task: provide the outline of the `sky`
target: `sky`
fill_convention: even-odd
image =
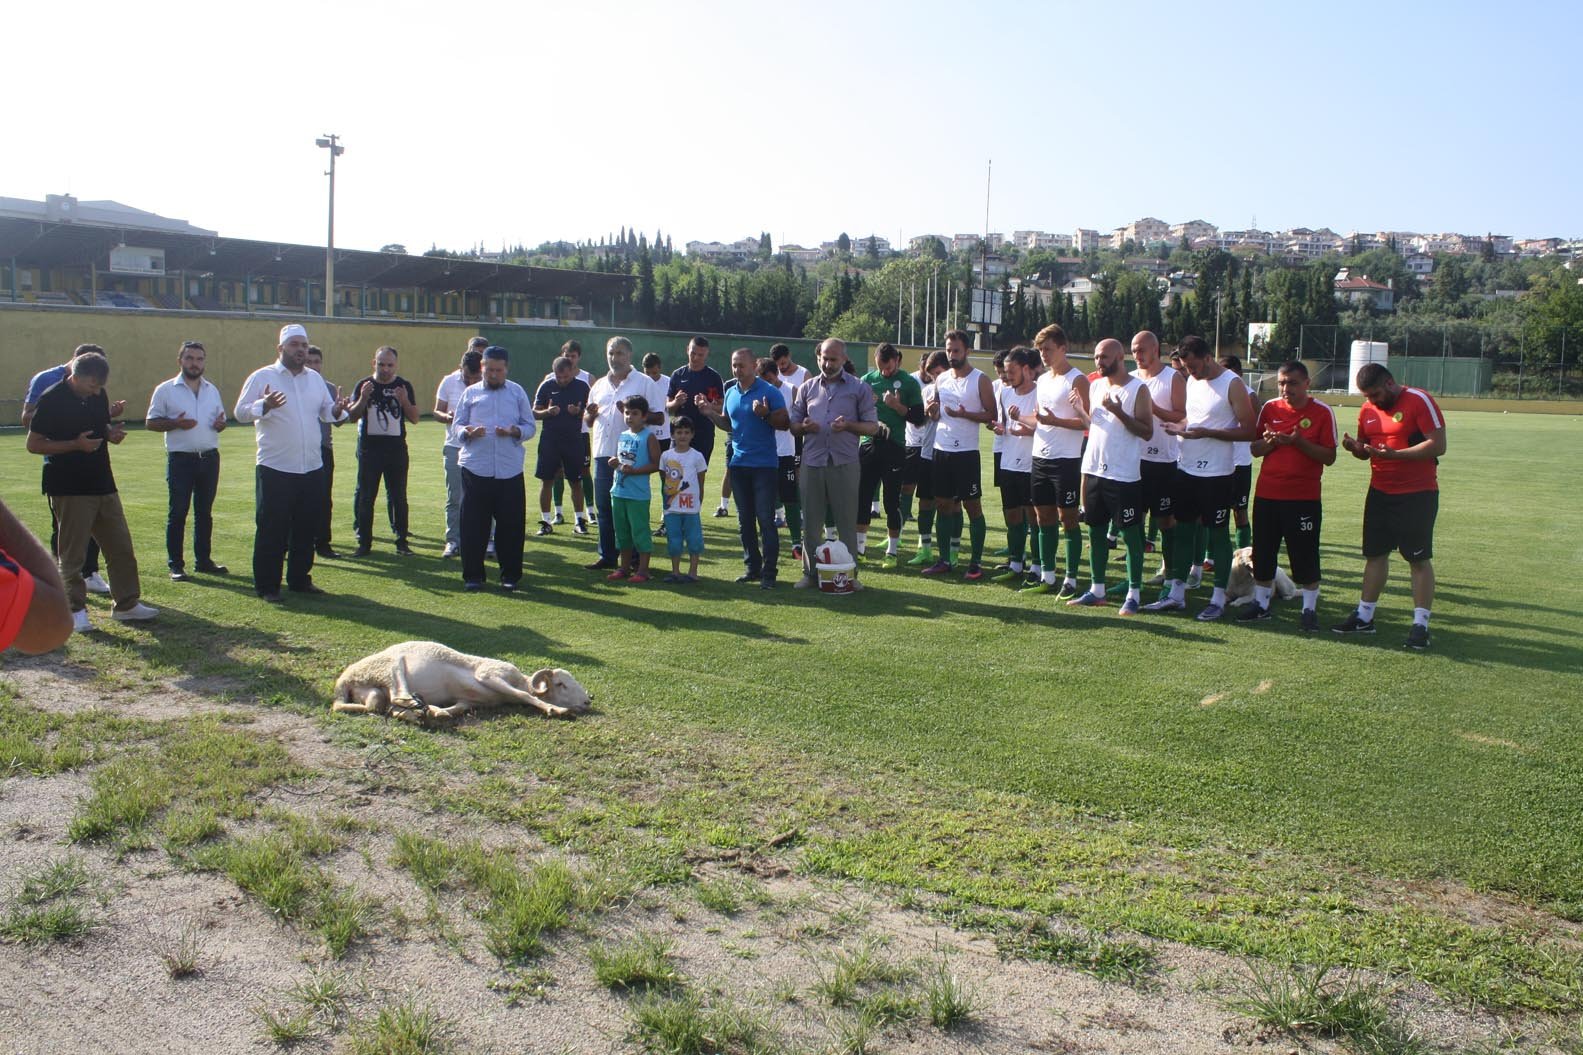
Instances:
[[[989,231],[1111,229],[1143,217],[1275,230],[1296,226],[1571,238],[1583,235],[1583,194],[1578,194],[1583,83],[1572,68],[1583,12],[1580,3],[1208,2],[964,3],[799,0],[795,3],[632,2],[300,3],[233,5],[78,1],[67,18],[47,3],[8,4],[4,20],[10,97],[0,150],[0,197],[111,199],[233,236],[322,245],[326,236],[327,156],[314,139],[334,131],[346,146],[336,173],[336,245],[366,250],[397,242],[414,251],[599,239],[625,225],[685,242],[771,234],[776,244],[982,231]]]

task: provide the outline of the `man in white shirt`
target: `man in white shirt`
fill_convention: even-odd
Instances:
[[[588,570],[612,570],[618,567],[618,554],[615,541],[610,492],[614,482],[614,471],[609,462],[617,455],[620,434],[626,428],[621,409],[628,397],[642,395],[654,410],[648,416],[648,425],[659,425],[670,387],[663,379],[659,383],[632,367],[633,348],[629,339],[616,335],[608,340],[606,350],[608,373],[592,384],[584,420],[590,426],[595,483],[594,488],[598,517],[598,560],[586,566]]]
[[[445,530],[445,545],[441,556],[448,559],[460,553],[460,513],[462,493],[462,480],[459,459],[461,444],[454,425],[455,410],[466,388],[481,381],[482,353],[489,340],[479,336],[470,339],[457,369],[441,380],[436,393],[433,417],[447,427],[442,451],[446,481]]]
[[[463,587],[472,592],[483,588],[487,539],[493,534],[501,589],[509,593],[517,588],[521,575],[525,520],[524,441],[537,432],[530,398],[518,383],[508,381],[509,352],[501,346],[488,346],[483,353],[483,380],[465,390],[456,410],[455,425],[464,445],[459,458],[464,480],[461,518]]]
[[[320,511],[323,500],[321,423],[345,420],[349,398],[331,396],[321,375],[306,366],[309,344],[304,326],[290,323],[280,330],[277,362],[253,372],[246,381],[234,409],[238,422],[255,424],[257,503],[253,564],[254,589],[265,602],[280,603],[282,560],[286,565],[285,585],[298,594],[323,594],[311,578]]]
[[[224,575],[228,570],[211,559],[212,509],[219,481],[219,432],[226,428],[227,418],[218,389],[203,376],[206,364],[206,348],[200,341],[184,341],[179,352],[180,373],[155,388],[144,424],[149,431],[165,433],[169,503],[166,532],[168,563],[172,581],[188,582],[183,552],[185,529],[189,506],[194,514],[194,554],[198,573]]]

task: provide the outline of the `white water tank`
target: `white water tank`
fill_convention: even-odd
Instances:
[[[1357,384],[1357,372],[1365,365],[1372,363],[1386,365],[1388,354],[1388,343],[1372,341],[1353,341],[1351,345],[1349,370],[1347,378],[1347,390],[1349,394],[1356,395],[1361,394]]]

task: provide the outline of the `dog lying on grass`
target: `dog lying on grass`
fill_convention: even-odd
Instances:
[[[421,725],[458,719],[476,709],[519,703],[531,706],[553,718],[585,713],[593,700],[572,675],[559,667],[537,670],[530,678],[509,662],[465,654],[434,642],[407,641],[349,664],[337,680],[331,707],[336,712],[384,714]]]
[[[1253,603],[1255,582],[1253,572],[1252,547],[1244,547],[1234,552],[1230,576],[1226,589],[1229,604],[1241,606]],[[1282,600],[1290,600],[1297,594],[1295,583],[1284,569],[1277,567],[1273,583],[1274,596]]]

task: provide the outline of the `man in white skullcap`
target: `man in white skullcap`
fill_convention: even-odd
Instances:
[[[286,565],[285,584],[297,594],[323,594],[311,580],[315,537],[323,494],[320,422],[335,422],[345,418],[350,400],[338,394],[332,397],[321,375],[306,366],[309,344],[304,326],[290,323],[280,330],[277,362],[253,372],[245,383],[235,407],[235,416],[241,423],[254,423],[257,445],[256,472],[257,511],[253,561],[254,586],[259,596],[269,603],[280,603],[283,557]]]

